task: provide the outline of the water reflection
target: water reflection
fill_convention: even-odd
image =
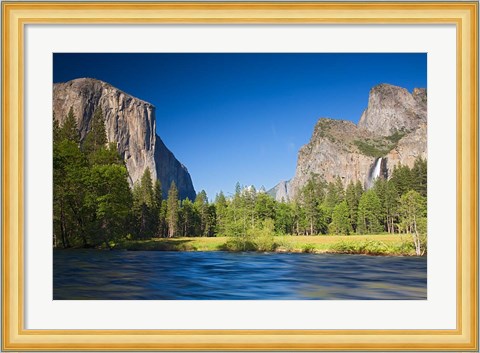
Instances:
[[[53,294],[55,299],[155,300],[224,299],[232,300],[243,299],[257,300],[266,299],[293,299],[298,300],[319,299],[427,299],[427,258],[405,257],[376,257],[357,255],[304,254],[204,252],[113,251],[75,250],[63,251],[54,251]]]

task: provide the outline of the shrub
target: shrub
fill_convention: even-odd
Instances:
[[[261,225],[260,229],[256,230],[254,229],[250,230],[252,233],[252,237],[258,251],[273,251],[276,249],[277,245],[275,242],[274,220],[270,219],[266,219]]]
[[[350,254],[360,254],[377,255],[388,254],[392,253],[392,249],[383,242],[369,240],[357,243],[352,242],[348,242],[342,241],[343,242],[336,243],[332,246],[332,250],[339,253]]]
[[[312,244],[305,244],[304,246],[303,244],[302,251],[304,253],[314,253],[315,251],[315,246]]]
[[[230,239],[224,244],[219,247],[220,250],[227,251],[239,252],[246,251],[255,251],[256,249],[256,245],[252,242],[248,240],[237,237],[233,237]]]

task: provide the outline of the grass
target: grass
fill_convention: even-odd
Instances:
[[[264,241],[258,244],[251,240],[246,245],[235,239],[224,237],[193,237],[171,238],[158,238],[147,240],[125,241],[117,245],[116,249],[133,250],[183,251],[256,251],[310,253],[334,253],[380,255],[399,255],[410,256],[416,254],[410,236],[395,234],[380,234],[378,235],[353,235],[347,236],[331,235],[309,236],[273,236],[273,242],[269,241],[267,245]]]
[[[117,245],[116,249],[135,250],[148,250],[171,251],[218,251],[221,247],[227,241],[227,237],[183,237],[179,238],[155,238],[147,240],[137,240],[125,241]]]

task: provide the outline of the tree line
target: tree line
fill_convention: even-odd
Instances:
[[[194,200],[180,200],[177,188],[174,182],[170,185],[167,198],[162,197],[160,181],[152,179],[151,171],[147,168],[140,180],[130,188],[127,169],[114,143],[107,144],[104,116],[100,108],[95,111],[89,132],[81,142],[73,110],[71,108],[61,128],[54,117],[53,170],[54,192],[54,246],[66,248],[73,247],[114,247],[116,242],[124,239],[137,240],[160,237],[201,236],[219,236],[242,237],[255,232],[290,235],[351,234],[372,234],[381,232],[414,234],[415,245],[420,251],[422,238],[426,231],[427,162],[423,159],[417,159],[412,168],[401,166],[395,167],[389,180],[378,178],[371,189],[365,190],[359,181],[344,186],[340,178],[328,183],[314,173],[303,187],[298,192],[293,200],[277,202],[263,190],[257,191],[254,186],[244,187],[237,183],[233,196],[226,197],[222,191],[210,203],[205,191],[199,192]]]

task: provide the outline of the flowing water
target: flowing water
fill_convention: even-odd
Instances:
[[[381,166],[383,158],[379,157],[381,158],[377,158],[374,163],[370,170],[368,177],[367,183],[367,187],[368,189],[372,187],[374,183],[375,179],[376,179],[380,176],[381,170]]]
[[[206,252],[116,251],[76,250],[54,250],[53,299],[155,300],[222,299],[234,300],[243,299],[293,299],[297,300],[316,299],[427,299],[427,262],[425,257],[380,257],[356,255],[309,254]]]

